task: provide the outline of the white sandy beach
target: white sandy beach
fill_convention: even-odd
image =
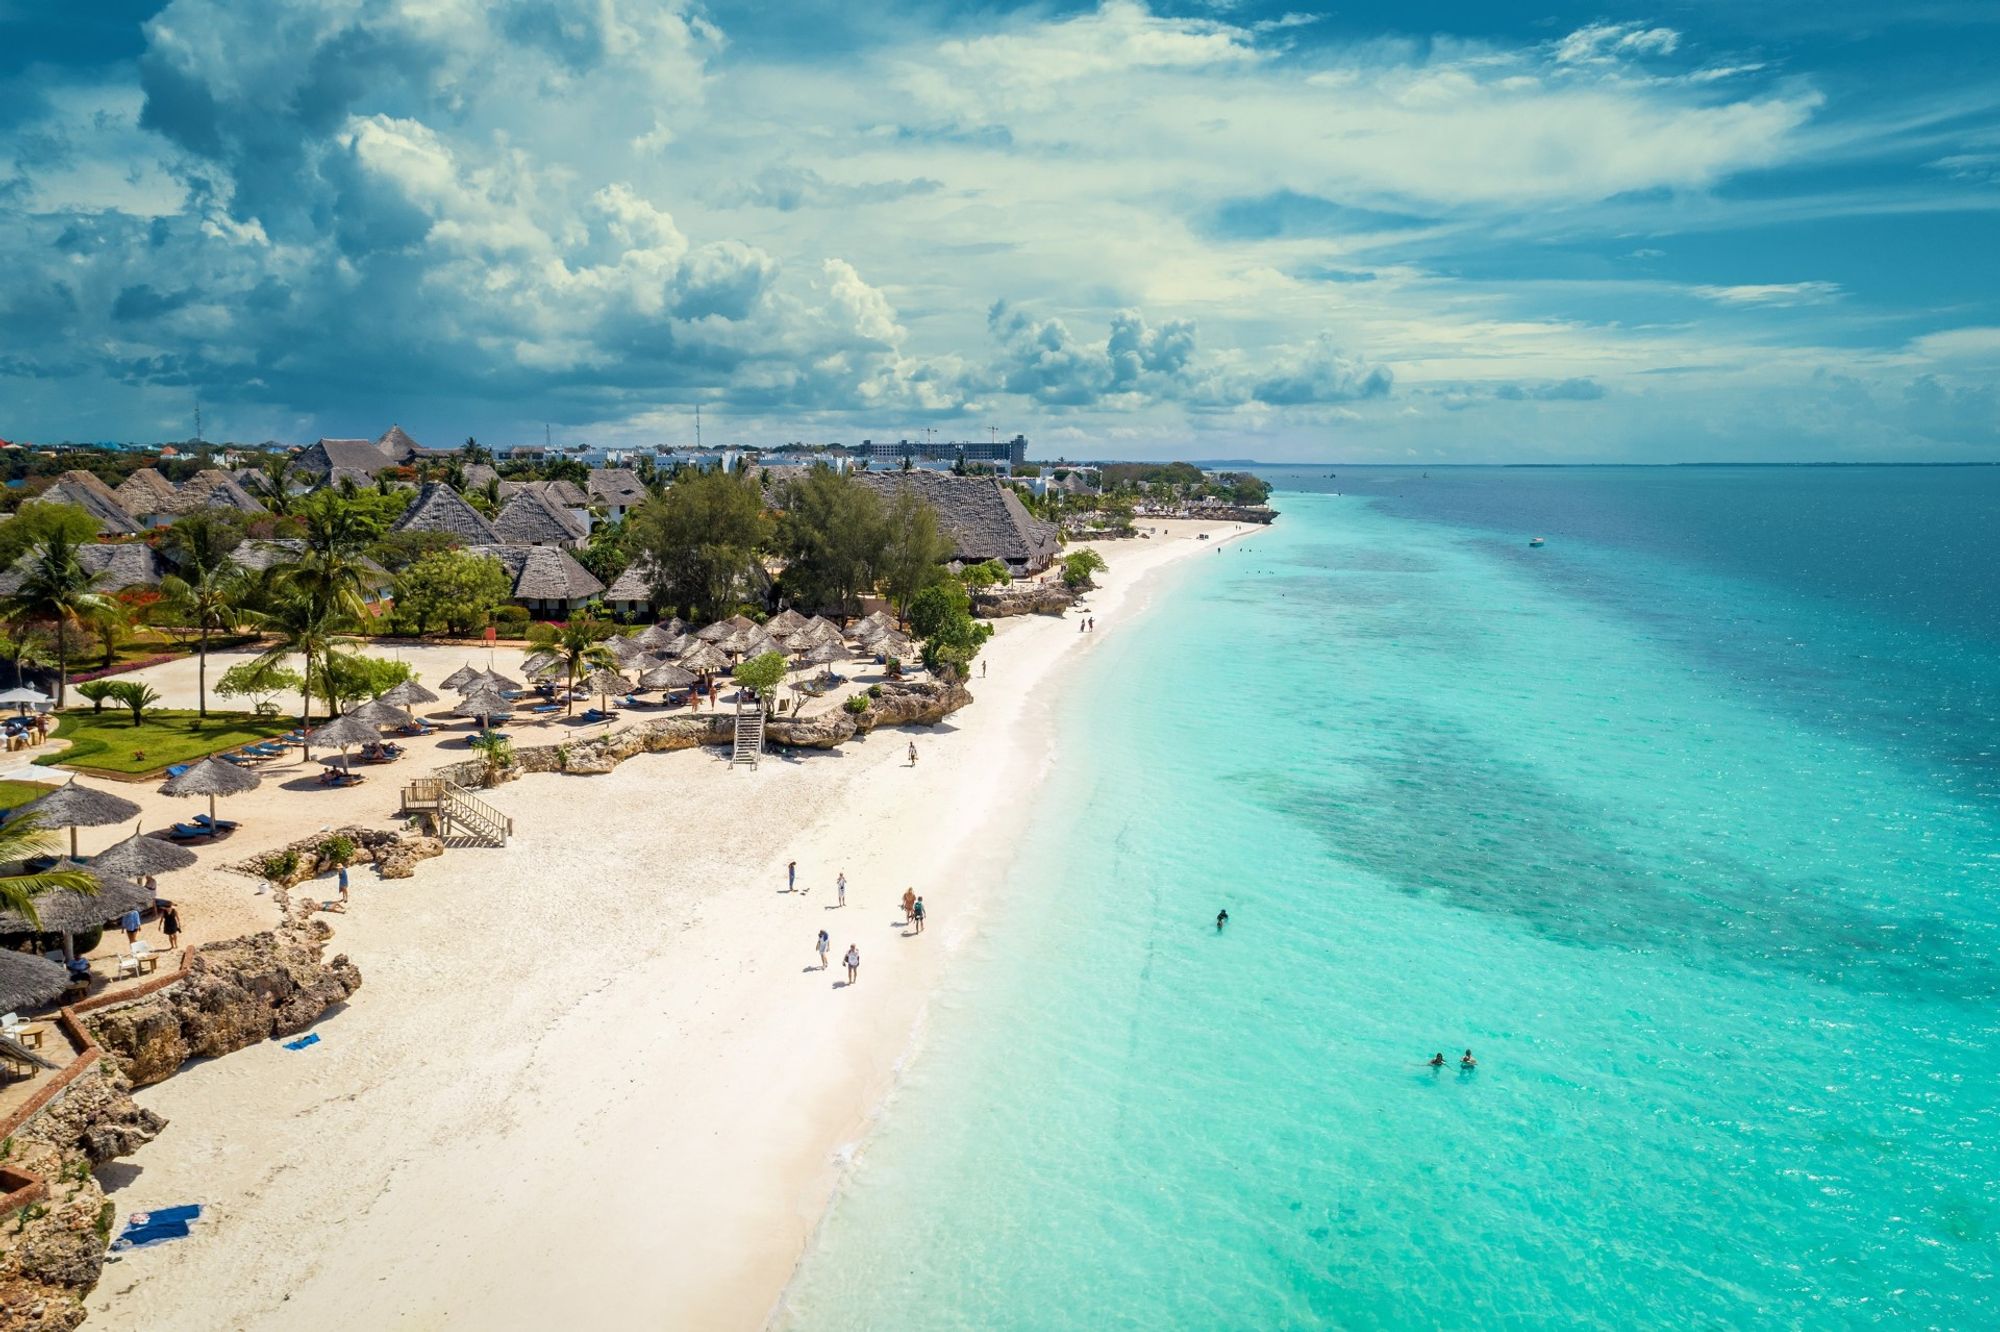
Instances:
[[[351,1004],[319,1022],[320,1044],[295,1054],[271,1043],[193,1066],[138,1097],[172,1122],[157,1141],[101,1173],[121,1213],[192,1201],[210,1209],[192,1239],[131,1254],[109,1267],[89,1302],[92,1327],[124,1329],[542,1328],[580,1317],[606,1326],[740,1328],[761,1325],[798,1260],[855,1145],[907,1056],[940,970],[975,927],[980,899],[1006,863],[1010,822],[1053,754],[1049,704],[1059,671],[1140,611],[1149,574],[1249,529],[1218,523],[1152,523],[1170,538],[1114,543],[1090,606],[1099,634],[1079,635],[1075,617],[1004,620],[971,687],[977,701],[935,731],[914,733],[921,761],[907,766],[907,733],[891,731],[834,752],[736,770],[707,750],[637,757],[606,776],[531,775],[489,794],[516,822],[508,849],[454,849],[399,883],[359,875],[332,948],[355,959],[366,982]],[[351,817],[381,822],[397,782],[428,767],[406,763],[368,788],[248,796],[272,828],[285,804],[304,830]],[[923,894],[932,916],[922,938],[907,936],[897,901],[906,885]],[[257,903],[247,880],[216,874],[210,891]],[[861,981],[848,989],[838,959],[850,942],[862,949]],[[833,966],[820,972],[811,944],[820,927],[833,934]],[[786,860],[797,859],[804,896],[784,893]],[[846,871],[847,908],[834,910],[834,876]]]

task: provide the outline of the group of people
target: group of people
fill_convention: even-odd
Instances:
[[[1086,616],[1079,620],[1079,633],[1090,633],[1094,632],[1095,626],[1095,621],[1094,616]]]
[[[1470,1070],[1476,1067],[1477,1063],[1472,1051],[1468,1048],[1464,1052],[1459,1061],[1459,1065],[1462,1070]],[[1427,1062],[1427,1066],[1435,1070],[1444,1068],[1448,1062],[1442,1052],[1438,1052]]]
[[[923,898],[908,887],[901,900],[904,914],[904,925],[913,927],[912,933],[921,934],[926,926],[927,910]],[[842,958],[848,973],[847,980],[850,985],[857,982],[861,959],[858,945],[851,943]],[[822,927],[817,933],[814,949],[818,957],[820,970],[827,970],[831,944],[830,932]],[[802,896],[810,892],[810,884],[803,889],[798,886],[798,865],[795,859],[786,865],[787,886],[785,892],[795,892]],[[837,898],[833,908],[846,906],[847,879],[843,870],[837,874],[835,882]]]

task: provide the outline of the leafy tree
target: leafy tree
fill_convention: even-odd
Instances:
[[[1011,572],[1005,562],[997,559],[991,559],[980,564],[969,566],[962,571],[961,578],[968,588],[982,588],[999,584],[1009,584],[1012,580]]]
[[[943,565],[953,552],[953,543],[940,531],[935,508],[906,488],[889,504],[885,517],[886,538],[879,568],[880,586],[903,616],[913,597],[946,576]]]
[[[235,543],[226,542],[222,529],[205,515],[191,515],[172,526],[169,541],[179,563],[178,571],[162,579],[160,610],[195,630],[198,665],[198,716],[206,717],[206,660],[211,634],[234,631],[261,618],[245,604],[247,587],[242,568],[230,555]]]
[[[428,553],[398,575],[393,586],[398,617],[407,621],[420,636],[442,627],[462,636],[483,628],[495,607],[506,601],[512,588],[504,567],[496,558],[462,550]]]
[[[663,495],[646,503],[631,517],[633,555],[649,556],[657,572],[656,601],[674,606],[684,618],[720,619],[738,602],[740,589],[770,531],[757,481],[746,473],[688,470],[679,475]]]
[[[347,640],[357,615],[335,585],[319,580],[299,583],[294,576],[301,571],[292,571],[293,576],[285,579],[272,606],[265,613],[264,626],[276,641],[254,661],[260,665],[280,665],[286,656],[299,655],[304,659],[299,681],[302,703],[301,724],[310,724],[315,684],[322,682],[316,672]],[[329,713],[337,710],[330,690],[325,693]]]
[[[253,699],[255,711],[263,712],[270,708],[271,700],[279,693],[304,690],[304,680],[301,674],[274,662],[264,662],[260,659],[235,665],[225,671],[216,688],[218,695],[226,698],[247,697]]]
[[[86,625],[96,637],[101,653],[100,668],[107,670],[114,665],[118,644],[129,636],[133,619],[131,609],[115,595],[105,595],[95,610],[85,618]]]
[[[784,576],[785,592],[796,605],[846,615],[872,583],[888,541],[887,520],[881,500],[870,490],[830,468],[815,466],[787,489],[785,514],[777,526],[777,544],[789,560]]]
[[[393,575],[401,573],[426,556],[439,552],[459,549],[462,545],[458,538],[447,532],[420,530],[394,531],[390,530],[366,546],[366,556]]]
[[[1066,554],[1061,561],[1061,578],[1065,586],[1073,591],[1080,591],[1095,586],[1092,575],[1109,568],[1102,556],[1094,549],[1084,548]]]
[[[613,636],[614,628],[610,622],[580,611],[563,624],[539,622],[530,626],[528,635],[532,651],[550,654],[562,668],[570,693],[567,712],[574,714],[574,690],[577,682],[597,669],[615,667],[615,660],[605,643]]]
[[[28,553],[26,571],[16,592],[4,600],[4,612],[12,620],[52,625],[56,644],[57,688],[56,705],[61,708],[66,698],[69,634],[87,618],[100,614],[107,599],[94,589],[99,577],[84,568],[77,554],[76,545],[59,533],[47,537]]]
[[[731,673],[738,683],[755,691],[767,712],[777,687],[784,681],[788,668],[787,659],[781,652],[772,651],[741,661]]]
[[[379,695],[413,677],[412,667],[406,662],[335,651],[322,660],[322,691],[336,710]]]
[[[965,584],[956,578],[944,577],[913,597],[905,616],[911,631],[919,638],[930,638],[952,615],[969,615],[970,599]]]
[[[561,457],[542,463],[539,469],[542,479],[550,481],[568,480],[584,490],[588,488],[590,467],[578,459],[569,457]]]
[[[934,673],[964,675],[979,649],[993,632],[991,625],[974,620],[970,613],[970,595],[961,580],[947,577],[926,588],[912,599],[908,613],[908,624],[922,641],[924,664]]]
[[[61,890],[94,895],[98,890],[97,879],[82,869],[37,873],[0,874],[0,906],[19,913],[35,926],[41,923],[35,908],[35,898],[49,892]],[[60,853],[61,843],[53,834],[42,827],[34,813],[13,817],[0,826],[0,864],[18,865],[37,858]]]
[[[296,497],[293,486],[302,476],[291,457],[282,453],[268,453],[259,458],[256,474],[248,478],[247,489],[274,515],[283,517],[292,514]]]
[[[0,524],[0,569],[12,568],[29,550],[42,544],[52,537],[63,537],[73,546],[89,543],[98,535],[97,521],[88,511],[76,505],[35,501],[23,505],[15,516]]]
[[[43,630],[32,626],[0,626],[0,658],[4,658],[12,668],[13,684],[18,687],[25,683],[24,670],[47,665],[54,660],[53,637]]]
[[[591,531],[586,549],[578,555],[579,562],[608,587],[624,572],[631,562],[627,526],[623,520],[598,522]]]
[[[492,450],[479,444],[475,437],[468,436],[464,444],[458,452],[466,465],[482,464],[491,465],[494,459]]]
[[[126,680],[114,683],[105,694],[109,699],[129,709],[132,715],[132,725],[136,728],[142,726],[144,710],[159,703],[162,699],[157,690],[144,682]]]

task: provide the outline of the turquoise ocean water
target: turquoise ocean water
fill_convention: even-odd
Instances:
[[[934,1012],[927,1038],[791,1291],[779,1325],[796,1328],[1996,1328],[2000,1314],[2000,469],[1341,470],[1272,471],[1284,517],[1270,532],[1183,566],[1150,614],[1110,632],[1062,705],[1063,758],[1024,822],[1037,830]],[[1421,1061],[1471,1046],[1479,1069],[1433,1073]]]

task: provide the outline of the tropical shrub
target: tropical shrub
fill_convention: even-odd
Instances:
[[[105,701],[115,687],[113,682],[98,680],[76,684],[75,692],[93,703],[93,713],[101,713]]]
[[[133,727],[142,726],[144,710],[161,702],[161,696],[156,689],[146,683],[137,681],[119,681],[109,685],[105,692],[105,698],[131,710]]]

